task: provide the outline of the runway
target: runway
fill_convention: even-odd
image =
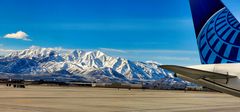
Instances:
[[[201,112],[205,111],[218,112],[229,112],[236,111],[240,110],[240,99],[226,94],[211,92],[193,92],[187,91],[186,93],[183,91],[174,91],[152,90],[131,90],[123,89],[95,88],[71,87],[60,87],[38,86],[28,86],[24,89],[18,88],[18,89],[0,86],[0,111],[3,112],[194,112]]]

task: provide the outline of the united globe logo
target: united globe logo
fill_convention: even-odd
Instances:
[[[237,19],[231,14],[227,8],[223,8],[212,16],[205,25],[202,29],[197,39],[199,51],[200,51],[201,62],[204,64],[223,63],[227,63],[240,62],[240,25]]]

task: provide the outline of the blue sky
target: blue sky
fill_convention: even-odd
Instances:
[[[60,47],[69,49],[100,50],[110,55],[122,57],[134,60],[144,61],[151,60],[164,64],[176,64],[185,65],[200,64],[195,37],[188,0],[1,0],[0,9],[0,37],[0,51],[15,49],[24,49],[34,45],[34,46],[47,47]],[[224,2],[237,17],[240,18],[240,8],[237,7],[240,5],[240,0],[224,0]],[[26,37],[25,39],[19,39],[5,38],[7,34],[15,33],[19,31],[23,31],[20,34]]]

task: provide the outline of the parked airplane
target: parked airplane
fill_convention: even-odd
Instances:
[[[189,66],[187,67],[172,65],[162,65],[161,67],[168,70],[175,72],[177,76],[191,82],[202,85],[209,88],[235,96],[240,97],[240,24],[236,18],[232,14],[224,4],[219,0],[189,0],[190,5],[194,24],[195,31],[199,52],[200,57],[202,65]]]

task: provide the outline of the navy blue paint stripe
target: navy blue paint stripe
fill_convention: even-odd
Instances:
[[[232,38],[236,32],[234,29],[228,36],[226,39],[227,42],[229,42]]]
[[[231,26],[234,26],[232,27],[236,26],[236,28],[239,24],[239,22],[237,22]]]
[[[208,33],[212,31],[213,29],[213,27],[212,27],[206,32]]]
[[[204,36],[205,38],[205,34],[204,33],[201,37],[200,35],[200,43],[202,40]]]
[[[234,18],[230,18],[232,19],[228,19],[229,24],[231,22],[229,21],[234,21],[236,19]]]
[[[231,20],[231,22],[235,20],[235,18],[233,17],[229,18],[228,19],[229,23]]]
[[[227,11],[226,10],[222,10],[221,14],[225,14]]]
[[[236,28],[239,28],[240,26],[239,22]]]
[[[200,49],[200,51],[201,53],[207,44],[206,41]]]
[[[237,58],[239,48],[235,47],[233,47],[232,46],[231,51],[229,56],[230,60],[236,60]]]
[[[228,17],[232,18],[233,16],[229,11],[228,16]]]
[[[228,24],[226,22],[224,25],[217,29],[217,33],[218,32],[224,27]]]
[[[228,19],[232,19],[233,17],[234,16],[230,15],[229,14]]]
[[[222,31],[222,35],[221,33],[220,37],[223,37],[226,33],[227,32],[231,29],[230,28],[229,26],[226,30],[225,29],[223,33]]]
[[[239,32],[234,42],[234,44],[235,44],[239,45],[240,43],[240,34]]]
[[[228,36],[226,39],[227,42],[229,42],[234,35],[236,31],[234,29]]]
[[[230,23],[236,20],[234,17],[233,19],[228,22]]]
[[[228,63],[232,63],[234,62],[228,61],[226,62]]]
[[[208,50],[208,52],[205,58],[205,62],[208,62],[210,56],[212,52],[211,50]]]
[[[236,22],[232,23],[233,26],[237,23],[239,22],[235,21]]]
[[[220,17],[219,16],[217,20],[219,20],[226,17],[226,15]]]
[[[211,34],[208,38],[208,42],[209,41],[215,36],[215,33]]]
[[[219,41],[219,39],[216,39],[212,46],[212,48],[216,48],[215,47]]]
[[[214,20],[211,20],[210,24],[211,22],[211,24],[214,23]]]
[[[214,63],[221,63],[222,60],[223,59],[217,56],[215,59]]]
[[[225,52],[227,46],[224,42],[219,51],[219,55],[223,56],[223,55]]]
[[[217,26],[225,22],[226,20],[225,19],[221,21],[216,24],[216,26]]]

